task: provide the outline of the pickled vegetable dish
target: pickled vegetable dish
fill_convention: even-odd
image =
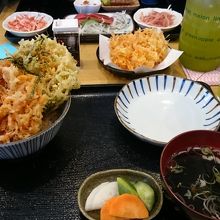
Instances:
[[[155,193],[153,188],[148,184],[142,181],[136,181],[134,182],[122,177],[117,177],[116,181],[110,182],[104,182],[100,184],[94,188],[86,199],[85,208],[86,211],[100,210],[100,220],[115,220],[144,219],[149,217],[150,213],[154,206],[155,202]]]

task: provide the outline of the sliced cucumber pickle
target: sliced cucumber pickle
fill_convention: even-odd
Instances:
[[[138,194],[135,188],[129,181],[124,178],[120,177],[117,178],[118,187],[118,191],[120,195],[122,194],[129,193],[127,194],[132,194],[138,196]]]
[[[138,194],[138,195],[142,201],[143,201],[146,206],[149,212],[150,211],[151,211],[154,205],[155,201],[155,194],[153,188],[148,184],[144,182],[140,181],[139,180],[136,184],[135,182],[135,188]]]

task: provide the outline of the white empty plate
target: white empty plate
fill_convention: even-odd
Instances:
[[[164,145],[174,137],[177,135],[186,131],[195,130],[217,130],[220,125],[220,106],[218,101],[208,89],[199,83],[190,80],[172,76],[164,75],[155,75],[135,80],[124,86],[115,99],[115,112],[121,124],[133,134],[142,139],[158,145]]]

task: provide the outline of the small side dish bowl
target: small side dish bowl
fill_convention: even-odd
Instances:
[[[192,220],[215,220],[219,219],[219,201],[220,189],[219,185],[220,167],[220,133],[215,131],[201,130],[196,130],[183,133],[173,138],[163,149],[160,159],[160,169],[161,177],[167,192],[170,197],[175,203],[179,205]]]
[[[58,132],[69,109],[71,104],[71,98],[70,98],[56,110],[50,114],[46,115],[44,121],[49,121],[45,124],[45,128],[44,128],[38,133],[37,134],[21,140],[4,144],[0,144],[0,160],[15,159],[25,157],[30,155],[40,150],[48,144],[55,136]]]
[[[155,201],[153,209],[151,210],[149,218],[146,219],[148,220],[152,219],[160,212],[163,202],[163,195],[162,188],[159,183],[160,182],[159,177],[155,176],[152,175],[154,174],[147,173],[140,171],[128,169],[113,169],[111,170],[101,171],[93,174],[84,180],[78,191],[78,202],[79,208],[81,212],[87,219],[92,220],[98,220],[100,216],[100,210],[90,211],[86,211],[85,208],[86,199],[94,188],[100,184],[107,181],[116,181],[116,177],[120,177],[128,179],[132,181],[143,181],[150,185],[153,189],[155,193]]]
[[[78,13],[86,14],[91,13],[97,13],[100,9],[101,5],[101,1],[99,0],[75,0],[74,3],[73,2],[75,8]]]
[[[2,26],[5,30],[16,36],[21,37],[30,37],[45,32],[52,23],[53,22],[53,18],[49,15],[45,13],[37,12],[25,11],[21,11],[19,12],[15,12],[9,16],[3,21]]]
[[[157,28],[162,30],[163,32],[172,30],[173,29],[179,25],[181,24],[183,17],[181,13],[175,11],[170,9],[160,8],[143,8],[136,11],[133,16],[135,22],[142,28]]]
[[[114,105],[116,115],[123,126],[134,135],[142,140],[162,147],[174,137],[181,133],[192,130],[218,130],[220,125],[220,120],[219,116],[220,110],[220,104],[211,91],[202,84],[188,79],[167,75],[153,75],[133,80],[124,86],[116,97]]]

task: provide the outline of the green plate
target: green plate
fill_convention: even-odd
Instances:
[[[109,170],[97,172],[98,173],[93,174],[86,179],[85,179],[80,188],[78,192],[78,202],[79,208],[81,212],[87,219],[92,220],[99,220],[100,218],[100,210],[90,211],[85,211],[85,203],[87,198],[93,189],[100,184],[107,181],[116,181],[117,176],[118,177],[122,177],[126,178],[131,181],[143,181],[150,185],[154,190],[156,197],[154,206],[150,213],[148,220],[153,219],[159,212],[162,206],[163,200],[163,195],[162,188],[160,184],[160,180],[151,174],[135,170],[127,169],[112,169],[114,170]]]

